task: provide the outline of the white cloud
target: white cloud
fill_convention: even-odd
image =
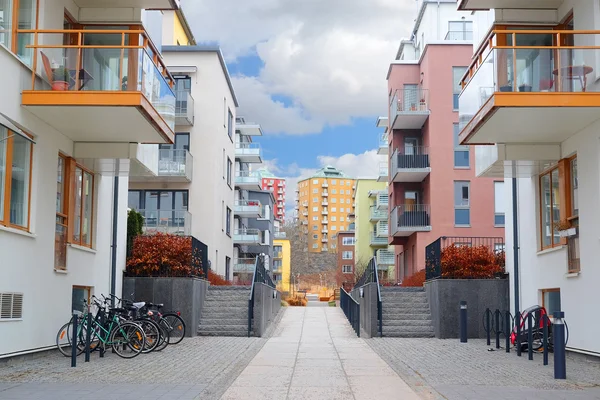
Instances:
[[[390,61],[394,58],[400,39],[408,35],[415,15],[415,4],[413,0],[260,0],[184,0],[183,6],[198,41],[219,41],[228,60],[255,52],[265,64],[258,77],[235,77],[234,83],[240,102],[240,113],[262,124],[266,132],[293,134],[319,133],[325,126],[350,124],[355,117],[371,117],[387,113],[386,72]],[[289,106],[273,100],[273,94],[291,99]]]

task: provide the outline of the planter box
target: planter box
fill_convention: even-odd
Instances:
[[[163,311],[180,311],[182,319],[186,322],[186,336],[191,337],[196,335],[197,329],[199,324],[202,307],[209,287],[209,282],[205,280],[196,278],[126,277],[123,280],[123,288],[122,297],[126,299],[134,299],[138,301],[146,301],[154,303],[164,303]]]
[[[460,332],[459,306],[461,301],[467,301],[468,318],[467,329],[469,338],[486,338],[486,333],[482,324],[482,317],[487,307],[494,312],[497,308],[503,312],[509,309],[509,279],[436,279],[424,283],[431,311],[435,336],[442,339],[451,338],[459,338]]]

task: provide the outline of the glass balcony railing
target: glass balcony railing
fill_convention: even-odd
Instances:
[[[371,206],[370,209],[370,219],[371,221],[380,220],[387,220],[388,218],[388,214],[387,210],[380,210],[375,206]]]
[[[235,156],[239,158],[255,158],[260,159],[262,154],[260,145],[257,143],[235,143]]]
[[[234,202],[234,213],[237,215],[261,215],[263,208],[261,204],[258,200],[239,200]]]
[[[175,123],[176,97],[172,89],[174,82],[158,52],[151,44],[146,32],[141,30],[80,29],[78,30],[20,30],[18,37],[19,43],[26,43],[19,57],[32,68],[31,91],[100,92],[141,92],[173,132]],[[73,40],[68,44],[63,44],[65,36]]]
[[[257,229],[235,229],[233,235],[233,239],[234,243],[249,244],[261,244],[261,231]]]
[[[388,242],[388,238],[387,237],[383,237],[379,235],[374,232],[371,232],[370,237],[370,245],[375,246],[383,246],[383,245],[387,246]]]
[[[260,187],[260,181],[261,181],[260,177],[250,172],[246,171],[241,171],[236,174],[235,179],[235,183],[238,185],[259,185]]]
[[[159,149],[159,153],[158,176],[181,176],[186,178],[191,181],[193,168],[193,158],[188,150],[176,149]]]
[[[473,40],[473,31],[471,30],[463,30],[459,31],[448,31],[445,37],[445,40],[450,41],[462,40],[469,41]]]
[[[186,210],[163,210],[139,209],[138,212],[142,215],[144,219],[142,227],[144,233],[149,234],[157,232],[174,234],[191,235],[191,214]]]
[[[255,258],[237,258],[239,259],[234,259],[233,264],[233,272],[246,273],[253,273],[254,271],[256,260]]]
[[[176,124],[179,125],[188,125],[192,126],[194,123],[194,99],[189,91],[183,90],[178,90],[175,92],[176,102],[175,110]]]
[[[394,257],[395,259],[394,251],[387,250],[383,249],[376,251],[377,263],[379,265],[394,265]]]
[[[380,162],[379,165],[379,177],[382,178],[386,178],[386,181],[389,175],[388,170],[388,163],[386,162]]]

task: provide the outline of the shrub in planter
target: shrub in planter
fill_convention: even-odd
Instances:
[[[231,286],[231,282],[226,279],[222,276],[217,274],[209,269],[208,274],[208,281],[209,281],[211,285],[218,286]]]
[[[193,250],[191,237],[160,233],[150,235],[142,235],[134,238],[131,254],[127,261],[126,272],[127,276],[148,277],[200,277],[203,275],[200,255]]]
[[[441,264],[442,278],[451,279],[492,279],[504,272],[504,252],[496,252],[484,245],[471,247],[465,246],[456,246],[452,245],[442,250],[441,259]]]
[[[424,285],[425,279],[425,270],[421,270],[410,276],[404,279],[403,280],[401,286],[404,287],[421,287]]]

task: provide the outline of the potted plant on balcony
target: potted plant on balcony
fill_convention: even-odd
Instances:
[[[128,81],[128,77],[127,76],[123,76],[122,81],[122,91],[127,91],[128,83],[127,85]]]
[[[520,85],[519,86],[519,92],[531,92],[532,90],[532,86],[526,82],[525,82]]]
[[[562,220],[554,224],[554,230],[559,233],[560,238],[561,237],[568,237],[575,236],[577,233],[577,228],[572,226],[571,222],[567,220]]]
[[[52,89],[59,91],[65,91],[69,90],[69,81],[70,77],[68,69],[62,66],[53,69],[52,72],[53,76]]]
[[[512,86],[512,84],[509,80],[508,82],[500,86],[500,92],[511,92],[513,91]]]

